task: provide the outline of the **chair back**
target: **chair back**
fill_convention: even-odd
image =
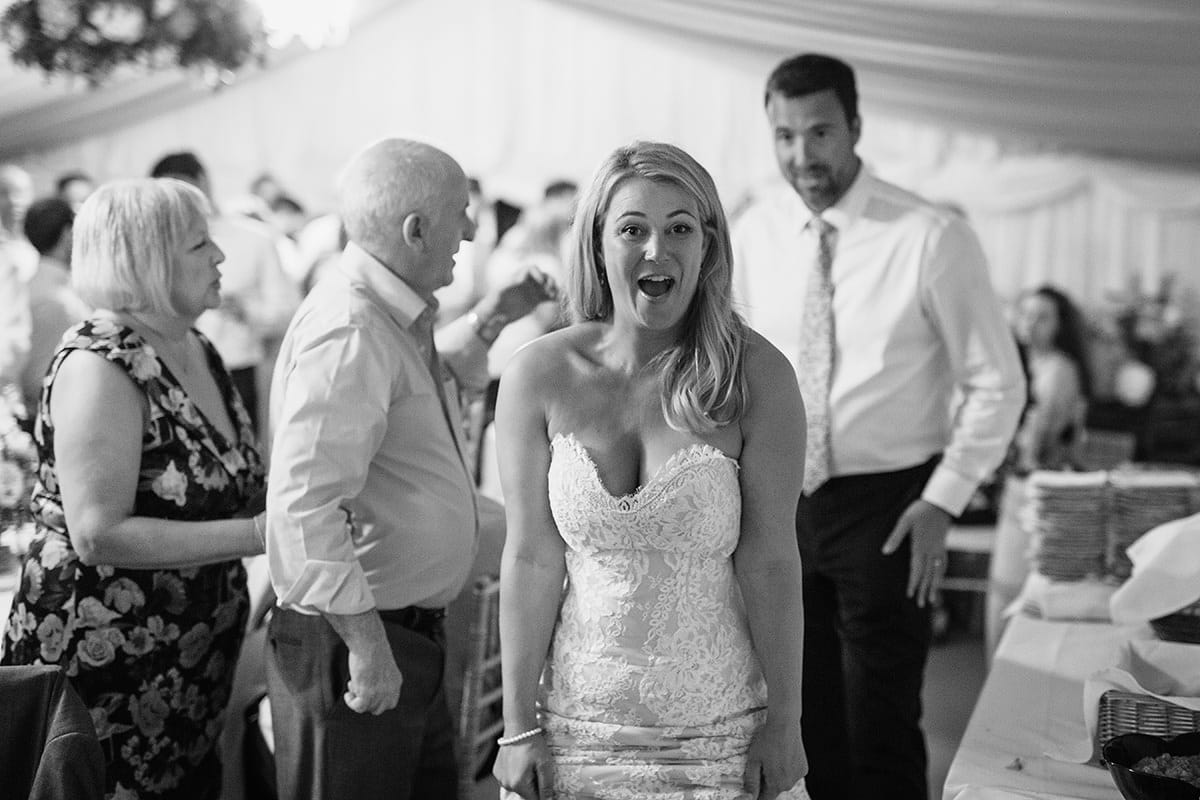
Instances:
[[[49,666],[0,666],[0,795],[35,800],[102,800],[105,790],[105,761],[90,714],[60,668]]]
[[[499,579],[492,574],[477,578],[472,590],[471,614],[468,631],[468,661],[464,676],[459,714],[458,757],[460,797],[473,797],[476,782],[490,767],[496,752],[495,741],[503,730],[500,641],[499,636]]]

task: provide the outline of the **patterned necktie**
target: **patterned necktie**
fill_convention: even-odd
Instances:
[[[802,329],[799,360],[800,371],[799,380],[807,418],[807,440],[806,463],[803,492],[809,495],[829,479],[831,468],[831,438],[829,412],[829,394],[833,369],[835,340],[834,335],[833,290],[831,275],[836,228],[819,217],[814,217],[808,227],[816,233],[818,241],[814,272],[808,281],[802,313]]]

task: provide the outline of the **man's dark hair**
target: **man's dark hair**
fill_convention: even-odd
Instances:
[[[72,224],[75,214],[70,205],[65,201],[57,197],[50,197],[36,201],[30,205],[25,216],[23,228],[26,238],[30,241],[40,254],[45,255],[56,247],[64,233]]]
[[[302,206],[297,200],[290,196],[285,194],[281,194],[269,202],[269,208],[275,212],[289,212],[299,214],[303,214],[304,210]]]
[[[256,176],[250,183],[250,189],[252,193],[257,194],[261,187],[265,183],[272,183],[278,185],[278,181],[270,172],[263,172]]]
[[[193,180],[198,180],[205,170],[200,161],[195,154],[189,151],[182,151],[165,155],[152,167],[150,175],[155,178],[174,176],[185,176]]]
[[[553,181],[547,184],[543,192],[544,199],[551,199],[555,197],[567,195],[575,195],[578,191],[578,185],[573,181],[563,179]]]
[[[71,182],[82,181],[90,184],[94,182],[91,176],[87,173],[82,171],[75,170],[62,173],[56,180],[56,193],[61,194]]]
[[[847,63],[834,57],[815,53],[806,53],[786,59],[776,67],[767,80],[764,98],[764,106],[770,99],[771,95],[776,93],[787,99],[794,99],[822,91],[832,89],[840,102],[849,123],[853,123],[858,116],[858,97],[854,71]]]

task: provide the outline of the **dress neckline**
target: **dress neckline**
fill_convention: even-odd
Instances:
[[[194,400],[183,386],[179,377],[154,346],[140,331],[120,320],[113,320],[116,325],[128,333],[122,338],[133,339],[152,355],[160,369],[160,377],[169,387],[178,389],[182,396],[182,401],[201,422],[200,427],[219,456],[238,450],[244,442],[245,435],[230,393],[230,387],[226,385],[214,367],[212,348],[203,336],[193,329],[188,332],[196,334],[205,358],[206,365],[216,384],[233,429],[233,439],[228,438],[216,424]]]
[[[587,466],[596,484],[606,497],[620,504],[628,504],[636,500],[657,484],[664,481],[678,470],[693,463],[715,459],[729,462],[736,469],[740,468],[739,461],[715,446],[702,442],[698,442],[683,446],[671,454],[650,476],[645,483],[638,486],[628,493],[619,496],[611,492],[602,480],[596,463],[591,454],[573,432],[555,434],[551,442],[552,450],[561,442],[577,454]]]

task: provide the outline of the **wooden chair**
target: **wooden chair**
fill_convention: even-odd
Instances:
[[[932,621],[935,639],[939,639],[948,632],[951,616],[949,605],[943,593],[952,592],[967,593],[969,628],[982,627],[984,612],[983,599],[989,590],[988,566],[993,548],[996,526],[992,524],[953,524],[948,533],[946,544],[948,562],[940,587],[940,592],[935,601]]]
[[[948,571],[941,583],[942,590],[986,594],[988,590],[988,565],[994,544],[996,525],[952,525],[947,536],[946,546],[948,557],[952,563],[947,564]]]
[[[469,658],[464,676],[459,714],[458,748],[459,776],[459,796],[465,798],[473,796],[476,782],[482,773],[489,769],[495,753],[495,741],[503,731],[499,630],[499,579],[486,574],[475,581],[472,594],[472,611],[468,632]]]

